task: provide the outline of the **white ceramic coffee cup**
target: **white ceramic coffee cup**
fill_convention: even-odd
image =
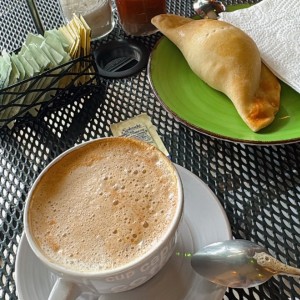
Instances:
[[[143,255],[122,266],[112,269],[92,273],[76,271],[68,269],[62,265],[58,265],[49,260],[43,253],[37,244],[32,234],[29,224],[29,214],[31,198],[38,183],[44,174],[55,164],[59,163],[64,156],[71,152],[97,140],[93,140],[76,146],[64,152],[50,163],[41,173],[33,185],[29,193],[25,207],[24,216],[24,223],[25,233],[31,248],[35,254],[46,266],[50,271],[57,275],[59,279],[56,282],[48,299],[74,299],[82,293],[88,293],[92,295],[97,295],[107,293],[115,293],[130,290],[139,286],[146,282],[159,272],[167,262],[174,251],[176,240],[176,234],[183,212],[183,191],[181,181],[177,171],[170,160],[170,165],[174,171],[177,182],[178,199],[176,209],[172,219],[165,233],[155,246]],[[103,138],[107,140],[112,138]]]

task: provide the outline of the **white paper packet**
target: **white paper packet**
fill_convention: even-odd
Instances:
[[[130,137],[138,139],[146,142],[156,147],[164,153],[169,158],[169,154],[157,132],[155,126],[151,122],[150,118],[147,114],[143,113],[142,114],[121,122],[112,124],[110,127],[112,132],[114,136],[119,136]]]

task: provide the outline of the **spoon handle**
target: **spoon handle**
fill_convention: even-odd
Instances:
[[[253,256],[256,260],[258,264],[267,269],[272,273],[279,275],[298,276],[300,276],[300,269],[295,267],[293,267],[283,263],[272,256],[264,252],[260,252],[262,253],[257,253]]]
[[[286,269],[279,272],[278,275],[284,275],[296,277],[300,277],[300,269],[286,265],[285,264],[286,268]]]

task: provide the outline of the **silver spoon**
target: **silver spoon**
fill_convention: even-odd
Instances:
[[[214,243],[204,247],[192,256],[191,263],[195,271],[212,282],[223,286],[235,288],[246,288],[255,286],[265,282],[275,275],[300,276],[300,269],[286,265],[279,261],[269,254],[265,248],[250,241],[238,239]]]
[[[193,5],[194,10],[198,16],[199,15],[202,19],[203,18],[217,19],[219,14],[220,13],[226,11],[226,7],[225,6],[221,1],[215,0],[194,0]]]

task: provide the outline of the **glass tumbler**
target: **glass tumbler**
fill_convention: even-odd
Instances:
[[[77,16],[82,15],[87,23],[91,29],[91,35],[92,41],[103,37],[112,31],[115,24],[113,14],[113,10],[111,0],[60,0],[61,9],[66,22],[69,22],[72,18],[74,12]]]
[[[152,34],[158,31],[155,26],[151,24],[151,19],[155,16],[161,14],[166,13],[166,0],[115,0],[116,5],[119,17],[119,20],[122,27],[126,34],[136,36],[144,36]]]

